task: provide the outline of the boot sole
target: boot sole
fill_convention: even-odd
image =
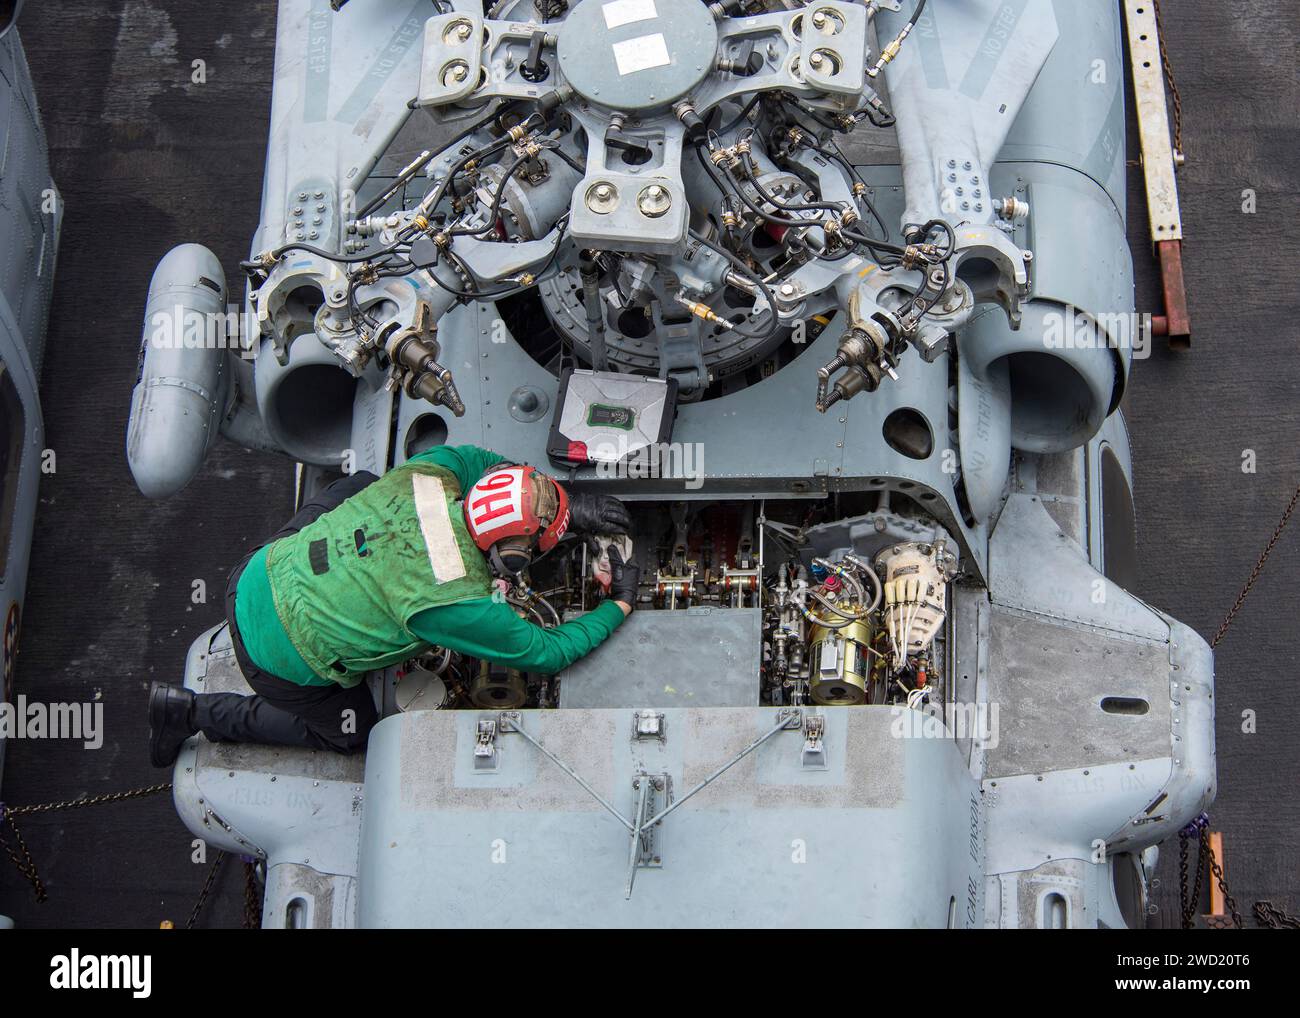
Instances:
[[[168,761],[161,758],[159,741],[166,726],[166,705],[168,688],[166,684],[155,681],[151,686],[148,705],[150,728],[150,757],[152,765],[159,768],[172,767],[179,755],[179,750],[183,743],[179,744],[176,751]]]

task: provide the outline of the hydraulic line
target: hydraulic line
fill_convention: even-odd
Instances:
[[[600,301],[599,272],[596,262],[590,251],[584,251],[580,256],[580,276],[583,288],[583,300],[588,329],[588,336],[592,365],[594,370],[603,372],[608,370],[608,359],[606,345],[606,334],[604,316]]]

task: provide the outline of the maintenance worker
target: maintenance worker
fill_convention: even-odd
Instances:
[[[509,464],[498,454],[471,446],[437,446],[380,476],[361,471],[327,485],[266,543],[256,548],[233,570],[226,591],[226,614],[236,659],[255,696],[232,693],[196,694],[179,686],[154,682],[149,700],[151,760],[156,767],[173,765],[185,740],[201,730],[210,740],[322,748],[349,754],[363,748],[378,715],[364,675],[420,655],[434,645],[527,672],[554,675],[600,646],[634,608],[640,571],[612,546],[610,595],[591,612],[548,630],[522,619],[494,590],[494,576],[512,580],[537,556],[552,550],[568,530],[581,537],[629,533],[631,521],[625,506],[612,497],[567,493],[559,483],[531,467]]]

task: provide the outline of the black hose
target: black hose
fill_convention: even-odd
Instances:
[[[816,221],[784,219],[770,214],[755,204],[744,192],[743,188],[738,187],[734,189],[728,188],[719,175],[716,168],[704,154],[704,144],[699,144],[695,149],[698,159],[708,175],[719,188],[724,196],[733,192],[755,215],[772,224],[788,227],[807,227],[817,225]]]
[[[837,215],[841,215],[846,211],[843,206],[827,202],[820,201],[808,203],[785,203],[778,199],[764,188],[748,165],[742,161],[746,177],[762,199],[782,210],[791,212],[827,210]],[[812,220],[810,225],[819,225],[818,221]]]
[[[456,162],[449,170],[445,178],[439,182],[432,198],[427,207],[431,215],[442,199],[452,180],[468,162],[478,158],[485,158],[495,154],[508,145],[509,137],[499,140],[484,148],[467,154]]]
[[[505,188],[510,179],[522,166],[531,157],[524,155],[518,157],[508,166],[496,188],[492,203],[489,209],[486,225],[480,228],[455,228],[448,232],[451,237],[465,235],[477,237],[481,237],[488,232],[495,229]]]
[[[761,97],[761,93],[756,93],[742,109],[740,113],[731,121],[727,125],[720,127],[716,133],[720,136],[727,134],[747,118],[749,113],[759,101]]]
[[[460,290],[443,283],[432,270],[427,274],[438,287],[464,301],[474,300],[479,301],[499,300],[530,290],[542,277],[554,265],[563,242],[568,217],[561,219],[557,224],[558,234],[550,256],[534,275],[534,283],[516,286],[496,291],[486,292],[475,290]],[[462,274],[472,279],[473,275],[463,261],[448,248],[444,253],[459,269]]]

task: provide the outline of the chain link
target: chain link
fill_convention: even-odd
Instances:
[[[254,857],[243,856],[245,875],[244,904],[243,924],[245,929],[260,929],[261,925],[262,905],[262,895],[258,884],[257,861]]]
[[[17,827],[9,820],[10,828],[17,847],[16,851],[3,837],[0,837],[0,846],[14,863],[21,874],[27,878],[33,887],[37,903],[44,903],[48,897],[45,887],[40,877],[26,843]],[[4,816],[0,811],[0,819]]]
[[[1226,634],[1262,572],[1266,563],[1288,524],[1300,500],[1300,485],[1291,498],[1275,529],[1237,598],[1210,643],[1211,649],[1216,648]]]
[[[1273,905],[1269,900],[1256,901],[1253,907],[1254,914],[1260,925],[1274,929],[1281,929],[1285,928],[1300,929],[1300,918],[1289,914]]]
[[[78,799],[15,807],[8,807],[4,812],[5,819],[19,816],[40,814],[65,809],[93,806],[144,797],[172,789],[172,784],[169,782],[115,793],[108,793],[97,796]]]
[[[226,851],[218,850],[216,857],[208,872],[207,876],[198,896],[197,900],[185,925],[186,930],[192,930],[209,896],[212,887],[226,857]]]
[[[1208,821],[1201,834],[1201,849],[1204,855],[1208,859],[1209,867],[1222,894],[1234,927],[1239,930],[1243,928],[1243,923],[1234,898],[1229,891],[1223,870],[1215,855],[1209,840]],[[1198,887],[1200,882],[1200,867],[1198,867]]]
[[[1179,839],[1180,912],[1181,929],[1192,929],[1192,921],[1191,917],[1193,909],[1189,904],[1188,877],[1188,834],[1185,830],[1180,832]]]
[[[8,822],[14,844],[0,836],[0,848],[13,862],[18,870],[32,884],[37,903],[45,903],[48,895],[25,840],[14,821],[18,817],[45,814],[57,811],[100,805],[142,798],[171,790],[173,785],[169,782],[90,797],[8,808],[0,802],[0,828]],[[246,928],[259,928],[262,908],[257,873],[257,859],[244,856],[245,878],[243,923]],[[206,878],[184,929],[193,929],[209,897],[227,853],[219,850]]]
[[[43,903],[48,899],[48,895],[27,845],[14,819],[22,816],[43,814],[59,810],[86,807],[139,798],[170,790],[172,786],[171,782],[114,793],[108,793],[92,797],[15,807],[9,807],[0,802],[0,829],[8,822],[16,848],[0,835],[0,847],[13,862],[18,870],[32,885],[37,903]]]
[[[1214,928],[1226,928],[1230,924],[1237,929],[1243,929],[1243,922],[1234,898],[1229,891],[1224,872],[1214,853],[1210,840],[1208,815],[1203,812],[1179,832],[1180,846],[1179,860],[1180,880],[1180,908],[1182,929],[1193,929],[1194,919],[1200,900],[1205,872],[1208,868],[1224,898],[1229,916],[1206,916],[1206,923]],[[1196,837],[1198,842],[1195,883],[1190,896],[1188,890],[1188,844],[1192,837]]]
[[[1153,0],[1152,4],[1156,22],[1162,68],[1169,90],[1173,111],[1173,142],[1175,155],[1183,155],[1182,133],[1183,121],[1182,104],[1166,42],[1161,13],[1160,0]]]

